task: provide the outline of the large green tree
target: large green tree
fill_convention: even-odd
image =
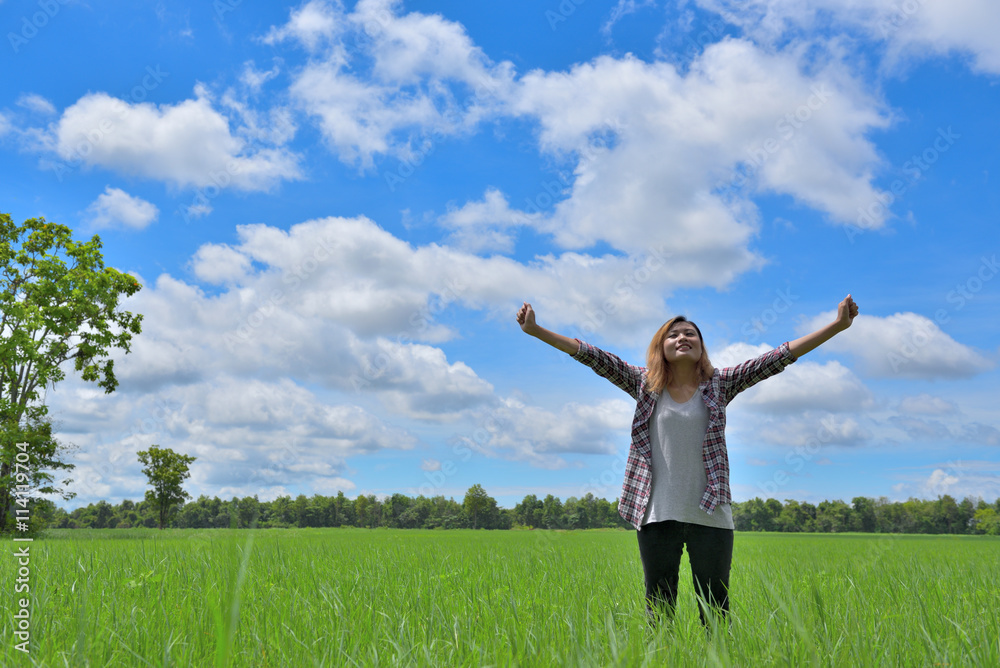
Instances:
[[[466,513],[472,520],[473,529],[478,528],[478,519],[487,513],[493,500],[481,485],[477,483],[468,489],[463,501],[463,507]]]
[[[104,265],[101,240],[96,235],[86,242],[72,240],[70,227],[46,222],[44,218],[30,219],[17,226],[8,214],[0,213],[0,408],[0,528],[6,528],[15,493],[17,442],[29,442],[31,464],[36,483],[28,488],[58,494],[51,477],[38,476],[36,472],[71,467],[60,460],[60,449],[51,437],[51,428],[46,421],[47,408],[40,392],[65,378],[65,364],[70,362],[85,381],[95,382],[109,394],[118,386],[111,354],[114,348],[129,352],[132,337],[140,333],[142,316],[119,309],[122,298],[135,294],[141,287],[135,278]]]
[[[168,448],[160,448],[153,444],[147,451],[141,451],[137,453],[139,460],[144,466],[142,472],[148,477],[148,484],[154,488],[146,492],[145,499],[153,503],[158,510],[159,528],[163,529],[168,522],[170,513],[174,507],[191,497],[181,486],[184,480],[191,476],[188,467],[197,458],[177,453]]]

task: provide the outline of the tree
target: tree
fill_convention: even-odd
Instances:
[[[50,419],[39,411],[32,410],[18,423],[0,423],[0,513],[0,532],[15,527],[14,504],[28,497],[35,498],[37,494],[59,494],[65,501],[73,498],[75,494],[55,485],[67,485],[73,481],[70,477],[57,482],[51,472],[59,469],[72,470],[75,466],[61,461],[61,457],[69,450],[52,436],[53,427]],[[25,496],[17,497],[14,490],[30,493]]]
[[[477,483],[470,487],[465,496],[463,502],[463,508],[467,514],[472,518],[473,529],[477,529],[477,523],[478,517],[485,513],[489,509],[492,499],[487,493],[482,486]]]
[[[542,522],[546,529],[551,529],[561,528],[565,523],[564,508],[561,500],[549,493],[543,501],[542,518]]]
[[[974,525],[976,531],[990,535],[1000,535],[1000,516],[994,508],[989,507],[985,507],[976,511],[974,517]]]
[[[146,500],[151,502],[158,510],[159,518],[159,529],[163,529],[167,523],[171,509],[176,505],[191,497],[181,486],[182,482],[190,476],[188,467],[197,458],[177,453],[168,448],[162,449],[153,444],[148,450],[137,453],[140,462],[146,466],[141,470],[148,478],[148,483],[155,489],[146,491]]]
[[[252,497],[245,497],[239,501],[237,511],[240,528],[252,528],[257,525],[261,511],[259,500],[256,494]]]
[[[852,504],[855,520],[857,523],[857,529],[863,532],[874,532],[877,526],[876,511],[876,504],[874,499],[859,496],[852,499]]]
[[[368,497],[359,494],[354,503],[356,515],[357,526],[362,528],[367,526],[368,516],[369,501]]]
[[[26,220],[23,225],[16,225],[8,214],[0,213],[0,412],[0,430],[4,434],[0,464],[0,519],[5,523],[14,499],[14,479],[16,442],[8,442],[7,435],[35,430],[44,420],[47,409],[39,392],[65,378],[64,363],[72,360],[74,370],[86,381],[96,382],[109,394],[118,386],[110,353],[116,347],[128,353],[133,335],[140,334],[142,316],[118,309],[120,300],[141,290],[136,279],[104,265],[100,238],[96,235],[88,242],[73,241],[69,226],[48,223],[42,218]],[[59,462],[57,448],[36,454],[30,464],[35,470],[70,467]],[[51,438],[38,442],[26,441],[33,447],[51,447]]]

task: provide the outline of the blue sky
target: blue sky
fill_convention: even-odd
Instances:
[[[735,500],[764,496],[805,500],[1000,495],[1000,456],[997,229],[1000,6],[985,0],[860,0],[516,1],[497,3],[352,1],[294,3],[4,2],[0,115],[0,209],[19,221],[40,216],[102,239],[107,263],[136,276],[145,287],[125,307],[144,314],[144,330],[129,355],[115,356],[120,388],[111,396],[71,377],[46,394],[63,442],[73,446],[75,505],[142,497],[146,484],[134,453],[155,444],[198,457],[186,488],[194,495],[422,494],[460,497],[477,482],[507,508],[529,494],[618,496],[633,404],[629,397],[567,356],[521,333],[512,316],[523,300],[533,303],[542,326],[594,343],[640,365],[656,327],[677,313],[699,322],[715,366],[733,365],[825,324],[848,292],[862,309],[852,328],[731,404],[727,430]]]

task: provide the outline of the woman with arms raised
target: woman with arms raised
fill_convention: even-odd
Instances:
[[[708,625],[705,606],[726,615],[729,609],[729,582],[734,528],[730,505],[729,465],[725,439],[726,407],[740,392],[773,375],[851,325],[859,309],[849,294],[839,305],[836,320],[814,332],[731,368],[715,369],[710,362],[699,328],[681,315],[660,326],[647,349],[646,367],[631,366],[616,356],[577,339],[568,338],[537,325],[531,304],[524,303],[515,316],[523,331],[567,353],[631,395],[637,402],[631,430],[632,439],[618,511],[636,530],[645,579],[647,610],[654,621],[659,607],[670,616],[676,603],[679,567],[683,548],[687,547],[696,592],[707,605],[699,607],[703,624]]]

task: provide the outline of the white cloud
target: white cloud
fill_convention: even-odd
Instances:
[[[280,72],[280,67],[277,61],[270,70],[265,71],[256,69],[254,62],[251,60],[245,62],[243,71],[240,77],[240,81],[252,91],[257,92],[260,90],[264,83],[276,77]]]
[[[345,163],[371,169],[377,156],[389,155],[408,160],[439,137],[457,134],[473,127],[493,108],[510,85],[513,70],[509,63],[494,66],[466,34],[463,26],[439,16],[412,12],[400,15],[400,2],[383,0],[361,0],[349,14],[340,5],[315,0],[294,13],[288,25],[270,30],[267,40],[295,38],[312,51],[320,52],[320,36],[332,45],[307,64],[295,77],[289,92],[297,105],[316,120],[329,146]],[[351,52],[341,41],[351,37]],[[458,102],[459,94],[465,95],[463,104]]]
[[[942,398],[930,395],[925,392],[915,396],[907,396],[900,400],[898,408],[899,412],[906,413],[928,415],[958,415],[960,411],[955,403]]]
[[[66,109],[54,128],[53,147],[62,159],[125,174],[160,180],[182,187],[233,187],[243,190],[267,190],[283,180],[301,178],[297,156],[283,148],[250,148],[248,142],[230,131],[229,120],[213,108],[203,89],[199,88],[198,97],[172,105],[130,104],[101,93],[88,94]]]
[[[805,3],[794,0],[697,0],[699,5],[720,13],[725,20],[740,27],[756,39],[770,42],[799,33],[828,30],[854,30],[873,39],[886,42],[888,59],[895,60],[901,56],[922,59],[931,54],[947,54],[955,52],[971,55],[975,69],[992,73],[1000,73],[1000,49],[992,29],[1000,23],[1000,5],[990,0],[912,0],[906,3],[895,0],[821,0]]]
[[[617,399],[601,401],[591,405],[568,403],[556,412],[528,405],[515,397],[500,399],[500,404],[481,410],[475,422],[481,426],[470,433],[460,435],[458,440],[474,452],[486,456],[528,462],[541,468],[558,469],[570,465],[561,455],[572,454],[611,454],[617,451],[627,434],[635,408],[634,402]]]
[[[943,494],[948,492],[949,488],[958,483],[960,479],[956,476],[950,475],[941,469],[935,469],[927,480],[925,484],[927,491],[933,494]]]
[[[27,93],[19,96],[15,104],[35,113],[45,115],[52,115],[58,112],[50,101],[40,95],[33,93]]]
[[[942,422],[935,420],[927,420],[914,417],[904,416],[894,416],[889,418],[889,423],[905,432],[910,439],[917,440],[922,440],[941,441],[946,439],[951,440],[951,434],[949,430]]]
[[[993,367],[993,363],[975,350],[956,341],[940,329],[934,321],[916,313],[899,313],[885,317],[866,315],[857,315],[851,327],[824,344],[824,350],[850,354],[861,362],[859,369],[867,376],[911,378],[957,378],[974,376]],[[814,330],[832,321],[836,313],[831,311],[817,315],[796,329],[803,334]]]
[[[262,41],[266,44],[273,45],[286,40],[297,40],[310,51],[316,51],[323,42],[336,36],[340,29],[341,17],[337,15],[341,9],[339,1],[336,7],[322,0],[311,0],[298,9],[290,11],[289,22],[281,27],[272,27]]]
[[[471,201],[459,208],[450,207],[447,213],[439,219],[440,224],[447,229],[454,230],[451,239],[452,244],[470,252],[495,251],[509,253],[513,251],[514,237],[510,229],[539,223],[540,214],[529,214],[511,209],[505,196],[496,188],[488,188],[481,201]]]
[[[6,134],[12,131],[12,126],[6,116],[2,113],[0,113],[0,137],[2,137]]]
[[[158,208],[151,203],[140,198],[132,196],[120,189],[107,186],[104,192],[88,207],[91,223],[98,228],[104,228],[118,226],[134,229],[143,229],[156,220],[159,214]]]
[[[743,425],[739,430],[744,440],[751,439],[750,443],[763,442],[777,445],[804,447],[807,454],[813,456],[826,446],[854,446],[865,442],[873,436],[855,417],[818,413],[808,413],[800,416],[784,416],[780,418],[757,419],[751,424]]]
[[[930,474],[905,474],[896,476],[904,480],[892,487],[899,500],[911,497],[918,497],[934,499],[945,494],[951,495],[957,499],[969,497],[990,500],[1000,497],[1000,463],[993,461],[950,460],[946,463],[940,462],[923,468],[933,469]]]
[[[288,486],[313,489],[315,494],[325,490],[352,490],[354,483],[343,477],[347,458],[381,450],[408,450],[416,447],[417,439],[406,431],[389,425],[357,405],[327,402],[289,379],[265,381],[222,374],[207,380],[160,389],[157,393],[131,392],[127,386],[110,396],[93,397],[78,378],[67,379],[54,396],[53,406],[70,439],[86,446],[71,459],[78,465],[72,476],[77,482],[68,489],[78,493],[78,504],[109,498],[112,490],[126,498],[141,498],[146,483],[134,454],[154,444],[197,457],[185,488],[196,498],[199,494],[237,496],[258,494],[271,499]],[[91,427],[89,415],[96,405],[103,413],[98,429]]]
[[[251,266],[250,258],[225,244],[207,244],[199,247],[192,260],[192,269],[195,275],[201,280],[211,284],[237,283],[246,277],[247,273]]]
[[[640,8],[655,5],[655,0],[640,0],[638,6],[635,0],[618,0],[617,5],[613,8],[609,17],[602,26],[600,31],[608,36],[617,22],[626,16],[634,13]]]
[[[564,248],[582,248],[601,241],[631,253],[649,244],[666,246],[679,257],[672,265],[679,280],[722,287],[740,273],[759,267],[763,260],[748,248],[757,230],[757,209],[747,197],[754,191],[785,193],[828,213],[837,223],[855,222],[857,207],[873,200],[878,192],[871,185],[871,169],[880,160],[865,134],[888,123],[880,104],[834,62],[806,75],[796,53],[769,53],[745,41],[728,39],[708,47],[685,75],[666,62],[646,63],[634,58],[601,57],[567,72],[531,72],[522,77],[513,108],[517,113],[537,118],[541,126],[539,141],[543,150],[557,156],[575,156],[574,180],[567,198],[559,202],[547,228]]]
[[[522,300],[530,300],[545,323],[577,329],[583,337],[599,329],[604,340],[634,343],[649,336],[667,310],[663,296],[674,287],[667,272],[669,257],[653,254],[633,258],[612,256],[595,257],[574,253],[541,257],[526,265],[504,257],[483,257],[435,243],[413,248],[367,219],[327,218],[294,225],[288,232],[263,225],[240,226],[238,251],[269,270],[246,285],[245,309],[255,301],[265,307],[273,294],[281,294],[282,311],[291,308],[303,316],[326,318],[349,327],[361,337],[404,335],[413,341],[438,342],[452,338],[455,333],[437,324],[434,314],[451,305],[487,310],[489,316],[507,320]],[[263,337],[272,325],[266,324],[253,338]]]
[[[851,371],[836,361],[820,363],[799,359],[780,373],[761,382],[740,394],[735,401],[751,410],[769,413],[798,413],[803,411],[816,410],[835,412],[858,411],[870,406],[872,402],[871,392]],[[743,343],[729,345],[717,354],[711,353],[712,364],[720,368],[733,366],[768,352],[773,347],[765,344],[754,346]]]

